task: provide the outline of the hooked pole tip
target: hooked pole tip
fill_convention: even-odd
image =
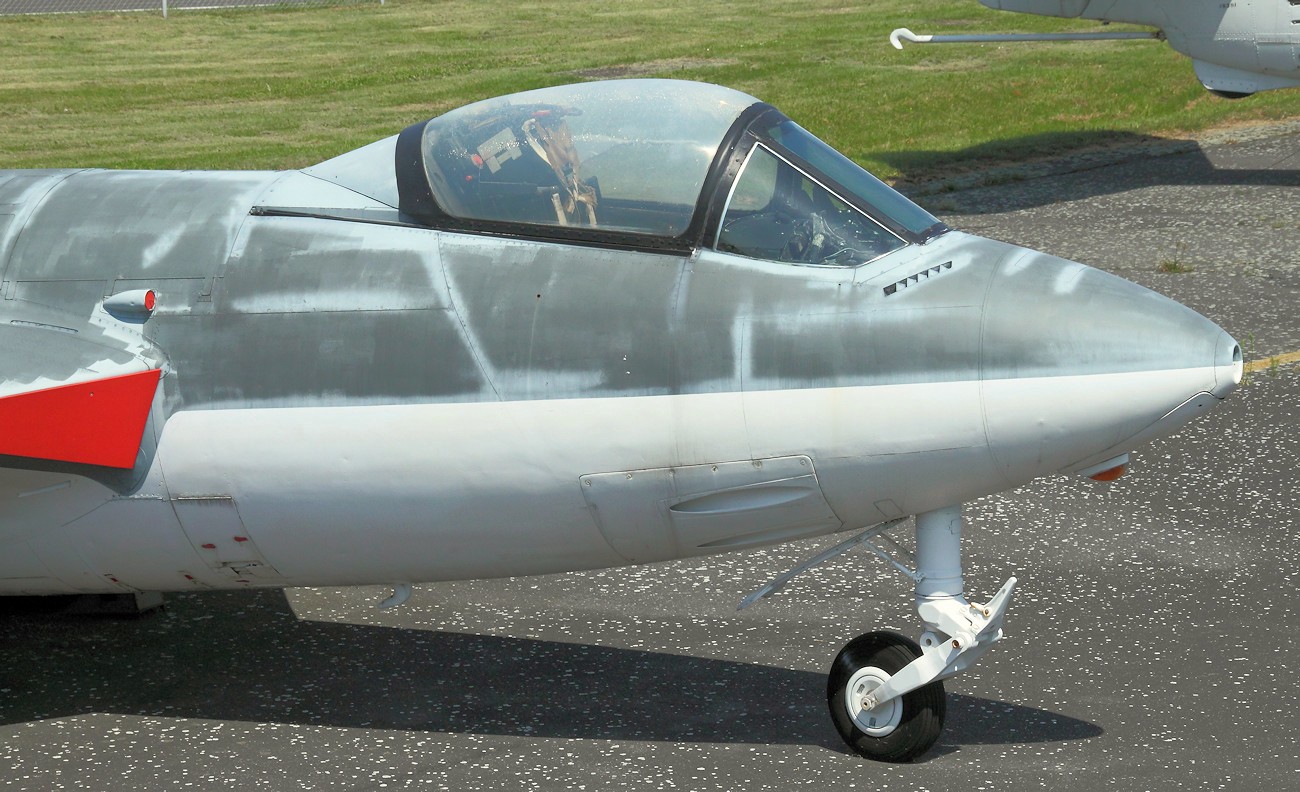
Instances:
[[[897,28],[890,35],[890,42],[895,49],[903,50],[903,40],[914,43],[923,43],[929,40],[931,36],[919,36],[907,28]]]

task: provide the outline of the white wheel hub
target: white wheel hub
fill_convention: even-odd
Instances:
[[[875,666],[868,666],[857,670],[850,679],[845,689],[845,705],[847,712],[857,728],[871,737],[883,737],[893,732],[901,722],[902,708],[901,697],[896,697],[869,709],[863,708],[864,700],[892,676]]]

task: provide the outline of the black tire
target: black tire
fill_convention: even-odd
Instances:
[[[946,708],[945,692],[941,681],[935,681],[900,697],[902,713],[894,713],[899,722],[887,733],[869,733],[860,726],[849,709],[846,690],[853,676],[863,669],[874,668],[892,676],[922,654],[920,647],[907,637],[891,632],[872,632],[860,636],[847,644],[837,656],[828,675],[827,692],[828,703],[835,726],[845,743],[857,753],[872,760],[892,762],[908,762],[928,751],[936,742],[942,731]]]

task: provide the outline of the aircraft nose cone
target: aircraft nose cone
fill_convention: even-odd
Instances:
[[[1241,380],[1241,347],[1220,327],[1191,309],[1143,287],[1090,267],[1032,251],[1007,255],[989,286],[981,344],[981,382],[990,447],[1007,480],[1017,483],[1047,472],[1081,469],[1128,452],[1141,443],[1172,432],[1232,392]]]
[[[1227,332],[1222,332],[1219,339],[1214,360],[1216,384],[1211,393],[1220,399],[1225,398],[1237,388],[1241,381],[1244,370],[1244,361],[1240,346]]]

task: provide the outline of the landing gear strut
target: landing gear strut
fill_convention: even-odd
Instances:
[[[892,632],[872,632],[854,639],[837,655],[828,678],[827,696],[832,718],[842,738],[854,750],[867,758],[904,763],[926,752],[941,734],[945,710],[942,680],[973,666],[1003,635],[1002,622],[1017,581],[1012,576],[985,606],[965,600],[960,551],[962,524],[960,505],[917,514],[915,568],[914,572],[871,541],[904,522],[898,519],[872,528],[816,556],[750,595],[741,604],[741,609],[783,588],[793,577],[858,545],[881,557],[915,582],[916,607],[924,627],[919,644]]]

